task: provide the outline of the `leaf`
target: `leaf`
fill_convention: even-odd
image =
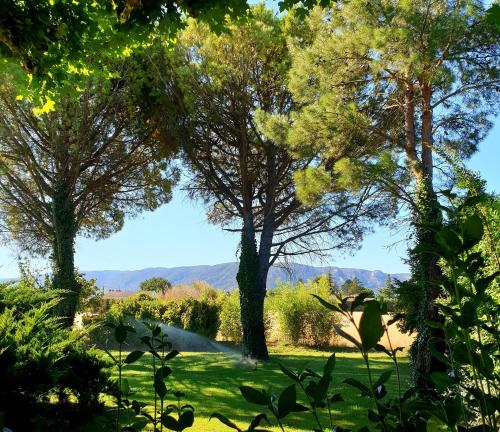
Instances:
[[[127,379],[126,378],[122,378],[120,387],[120,391],[123,396],[127,396],[130,392],[130,387]]]
[[[364,300],[372,295],[371,293],[367,292],[362,292],[355,297],[352,302],[351,305],[350,309],[351,313],[359,306],[363,303]]]
[[[473,207],[478,204],[483,202],[487,202],[489,199],[487,195],[485,194],[480,194],[482,195],[478,195],[470,197],[469,197],[458,207],[458,211],[460,211],[465,208],[472,207]]]
[[[332,311],[339,312],[343,314],[344,311],[338,306],[330,303],[326,301],[320,297],[314,294],[311,295],[316,298],[323,306]]]
[[[126,364],[130,364],[135,362],[136,361],[140,358],[141,358],[144,353],[143,351],[135,350],[137,351],[133,351],[128,354],[124,361]]]
[[[336,393],[332,395],[330,399],[330,403],[334,403],[339,402],[345,401],[344,400],[340,393]]]
[[[178,422],[180,432],[181,431],[187,428],[192,426],[194,422],[194,412],[190,410],[188,410],[183,412],[180,416]]]
[[[282,372],[294,381],[296,382],[300,382],[299,377],[289,368],[283,365],[282,363],[278,362],[278,364]]]
[[[359,381],[353,378],[348,378],[343,381],[343,382],[347,384],[360,390],[362,395],[367,396],[371,396],[371,393],[368,387]]]
[[[418,390],[418,386],[414,386],[406,390],[401,399],[402,403],[406,401],[416,394],[417,394]]]
[[[400,321],[405,318],[405,314],[401,313],[396,313],[388,320],[387,325],[388,326],[390,326],[395,323]]]
[[[270,398],[269,397],[264,390],[258,390],[248,386],[241,386],[240,391],[242,395],[246,401],[254,404],[268,406]]]
[[[481,219],[478,215],[474,214],[466,219],[461,225],[464,245],[465,248],[470,248],[477,244],[481,240],[483,236],[484,232],[483,224]]]
[[[299,403],[296,403],[292,411],[295,412],[302,412],[309,411],[309,408]]]
[[[474,284],[475,287],[478,294],[480,294],[484,293],[490,284],[500,275],[500,271],[497,271],[492,274],[486,277],[477,280]]]
[[[262,413],[261,413],[257,415],[256,415],[252,421],[249,426],[248,431],[251,431],[255,430],[256,427],[258,427],[262,420],[265,420],[268,424],[269,422],[266,414]]]
[[[294,409],[296,402],[296,389],[295,384],[292,384],[283,391],[279,397],[278,402],[278,409],[279,419],[283,418],[290,413]]]
[[[169,430],[178,431],[179,429],[178,421],[172,416],[170,415],[163,415],[162,413],[161,420],[162,424]]]
[[[115,331],[114,333],[115,339],[117,343],[122,344],[124,343],[127,337],[127,330],[123,323],[121,323],[115,327]]]
[[[324,400],[327,396],[328,389],[330,385],[331,380],[331,376],[326,376],[325,374],[318,382],[314,389],[313,395],[315,403],[318,403]]]
[[[335,363],[336,359],[335,354],[334,352],[328,359],[326,363],[323,368],[323,374],[326,375],[331,376],[335,367]]]
[[[175,357],[180,354],[180,352],[176,350],[173,350],[166,354],[164,360],[167,361]]]
[[[210,417],[209,421],[213,418],[215,418],[225,425],[240,432],[241,432],[241,430],[236,424],[231,421],[226,417],[221,414],[217,413],[212,413]]]
[[[140,403],[136,400],[133,400],[132,403],[132,408],[135,414],[138,415],[140,413],[141,409]]]
[[[380,376],[374,386],[377,387],[384,384],[389,380],[391,376],[393,371],[391,370],[386,370],[388,371],[384,371]]]
[[[162,400],[165,396],[167,392],[167,389],[163,379],[155,379],[154,383],[154,387],[155,391]]]
[[[433,372],[429,375],[433,383],[436,384],[438,391],[440,391],[444,390],[453,385],[457,383],[457,382],[456,378],[452,377],[447,374],[443,372]]]
[[[429,349],[433,357],[434,357],[440,361],[441,362],[447,365],[451,365],[451,363],[449,359],[442,353],[433,346],[430,346]]]
[[[364,350],[368,350],[375,347],[383,335],[384,333],[380,308],[379,310],[378,302],[374,301],[370,301],[365,304],[365,307],[359,323],[359,331]]]
[[[349,341],[360,350],[362,350],[362,346],[360,342],[358,341],[353,337],[347,333],[339,326],[334,326],[337,334]]]
[[[448,228],[443,228],[436,234],[435,239],[437,243],[443,248],[443,252],[447,257],[454,256],[459,253],[462,249],[462,242],[456,233],[452,229]]]
[[[171,368],[167,366],[164,366],[157,369],[155,378],[158,379],[162,379],[166,378],[172,373],[172,369]]]

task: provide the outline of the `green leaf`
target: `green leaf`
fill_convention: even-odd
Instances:
[[[442,391],[457,383],[457,379],[443,372],[433,372],[429,375],[433,383],[436,384],[438,391]]]
[[[467,208],[473,207],[480,203],[486,202],[490,199],[489,198],[486,194],[482,194],[482,195],[473,196],[468,198],[458,207],[458,211],[461,211],[462,209]]]
[[[318,403],[324,400],[327,396],[328,389],[330,385],[331,380],[331,376],[324,375],[318,382],[314,389],[313,395],[315,403]]]
[[[156,372],[156,379],[162,379],[166,378],[172,373],[172,369],[171,368],[167,366],[163,366],[163,367],[158,368]]]
[[[130,388],[128,380],[126,378],[122,378],[120,387],[120,391],[123,396],[127,396],[130,392]]]
[[[167,429],[175,431],[179,431],[179,426],[178,422],[173,416],[169,415],[162,415],[161,417],[161,421],[162,423]]]
[[[362,292],[355,297],[352,302],[351,305],[350,309],[351,313],[359,306],[363,303],[364,300],[372,295],[371,293],[367,292]]]
[[[374,386],[377,387],[380,385],[384,384],[389,380],[391,376],[393,371],[391,370],[387,370],[382,373],[376,382]]]
[[[265,420],[268,424],[269,422],[266,414],[262,413],[261,413],[257,415],[256,415],[252,421],[249,426],[248,431],[252,431],[256,429],[260,424],[263,421],[261,420]]]
[[[295,384],[292,384],[283,391],[279,397],[278,402],[278,409],[279,419],[283,418],[291,412],[292,412],[295,406],[296,402],[296,391]]]
[[[278,364],[282,372],[286,375],[291,379],[296,382],[300,382],[300,380],[298,376],[290,369],[282,364],[283,363],[278,362]]]
[[[365,303],[365,307],[359,323],[359,332],[364,350],[368,350],[375,347],[383,335],[384,333],[384,328],[382,323],[381,312],[379,308],[378,302],[374,301]]]
[[[122,344],[124,343],[127,337],[127,331],[126,326],[124,326],[122,322],[115,327],[114,337],[115,336],[116,343]]]
[[[326,363],[323,368],[323,374],[329,376],[331,376],[335,367],[335,363],[336,359],[335,354],[334,352],[328,359]]]
[[[500,271],[497,271],[492,274],[486,277],[480,279],[475,282],[474,285],[478,294],[480,294],[484,293],[491,283],[500,275]]]
[[[481,218],[475,214],[470,216],[463,222],[461,226],[464,245],[465,248],[470,248],[477,244],[481,240],[483,236],[484,232],[483,224]]]
[[[326,301],[320,297],[314,294],[311,295],[316,298],[323,306],[332,311],[343,313],[343,310],[338,306],[330,303]]]
[[[162,400],[165,396],[167,392],[167,389],[163,379],[155,379],[154,383],[154,387],[155,391]]]
[[[302,412],[309,411],[309,408],[299,403],[296,403],[292,411],[295,412]]]
[[[133,400],[132,403],[132,408],[135,414],[138,415],[140,413],[141,409],[140,403],[136,400]]]
[[[210,417],[209,421],[213,418],[215,418],[225,425],[240,432],[241,432],[241,430],[236,424],[231,421],[226,417],[221,414],[217,413],[212,413]]]
[[[363,348],[360,342],[358,341],[352,336],[347,333],[339,326],[334,326],[337,334],[339,335],[350,342],[360,350],[362,351]]]
[[[330,403],[334,403],[339,402],[345,401],[344,400],[340,393],[336,393],[332,395],[330,399]]]
[[[343,382],[347,384],[360,390],[362,395],[370,397],[371,393],[368,387],[359,381],[353,378],[348,378],[343,381]]]
[[[192,426],[194,422],[194,413],[192,410],[188,410],[183,412],[180,416],[178,422],[180,432],[181,431],[187,428]]]
[[[454,231],[449,228],[444,228],[438,232],[435,237],[436,242],[443,248],[443,251],[446,251],[446,256],[454,256],[459,253],[462,249],[462,242],[459,237]]]
[[[135,362],[136,361],[140,358],[141,358],[144,353],[143,351],[135,350],[137,351],[133,351],[128,354],[124,361],[126,364],[130,364]]]
[[[179,351],[175,350],[173,350],[168,353],[167,353],[165,357],[165,361],[167,361],[179,355],[180,354]]]
[[[247,386],[241,386],[240,391],[242,395],[246,401],[254,404],[268,406],[270,399],[264,390],[257,389]]]

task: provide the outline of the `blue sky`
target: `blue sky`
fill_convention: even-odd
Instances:
[[[223,232],[218,226],[209,225],[206,221],[203,206],[186,198],[181,191],[176,191],[171,202],[152,213],[146,213],[138,218],[127,221],[123,230],[105,240],[97,241],[79,238],[76,243],[76,264],[80,270],[93,270],[118,269],[129,270],[150,267],[169,267],[219,263],[235,261],[239,234]],[[403,241],[404,233],[397,233],[378,228],[373,234],[366,236],[360,250],[352,255],[346,255],[340,252],[333,254],[324,264],[390,272],[404,272],[409,270],[402,260],[406,254],[406,246]],[[482,176],[488,181],[488,190],[500,192],[500,119],[497,119],[495,126],[480,146],[480,150],[469,163],[470,167],[481,172]],[[16,250],[4,244],[0,249],[0,277],[14,277],[18,275]],[[42,260],[35,260],[35,267],[41,270],[48,268],[47,263]]]

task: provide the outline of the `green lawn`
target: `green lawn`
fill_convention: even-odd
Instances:
[[[222,353],[183,353],[168,363],[174,371],[167,381],[170,389],[181,390],[186,394],[185,401],[195,407],[195,423],[191,430],[207,432],[231,430],[216,420],[209,421],[210,415],[215,411],[227,416],[240,426],[247,426],[253,416],[261,411],[259,406],[247,404],[241,396],[238,387],[242,385],[260,386],[264,388],[270,388],[279,392],[292,382],[281,372],[276,362],[258,363],[256,370],[239,362],[237,357]],[[335,405],[334,413],[335,425],[356,429],[367,423],[366,413],[370,402],[360,397],[356,390],[342,383],[345,378],[354,377],[365,383],[366,373],[360,354],[343,352],[338,354],[334,378],[335,392],[340,392],[346,401]],[[135,393],[134,398],[151,405],[153,392],[149,363],[152,357],[148,354],[135,364],[126,366],[124,373]],[[312,369],[320,371],[329,353],[314,350],[281,348],[272,350],[272,359],[279,361],[294,369],[307,362]],[[284,421],[287,431],[301,431],[312,430],[315,424],[310,413],[301,413],[288,416]],[[387,357],[379,354],[373,354],[371,363],[376,377],[383,371],[391,368],[391,364]],[[408,384],[408,370],[407,359],[401,361],[401,370],[404,389]],[[397,383],[394,374],[388,384],[389,393],[397,391]],[[323,426],[329,425],[325,416]],[[278,430],[273,423],[272,431]],[[169,401],[173,401],[171,395]]]

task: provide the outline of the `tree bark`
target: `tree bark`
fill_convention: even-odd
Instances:
[[[260,360],[268,360],[269,358],[265,337],[264,316],[264,306],[265,292],[260,285],[259,279],[263,274],[259,275],[259,256],[257,252],[254,227],[246,217],[243,226],[241,244],[241,249],[239,267],[237,275],[237,280],[240,291],[240,297],[241,319],[243,334],[242,345],[242,353],[244,357],[248,357]]]
[[[53,230],[54,234],[53,241],[52,261],[53,265],[53,287],[63,292],[58,314],[62,317],[64,325],[68,327],[72,326],[75,316],[81,288],[75,277],[74,252],[74,241],[76,233],[75,211],[67,185],[63,180],[56,185],[52,199],[53,223]]]
[[[441,293],[440,285],[443,275],[436,256],[428,254],[418,256],[418,272],[421,279],[424,298],[420,313],[422,324],[416,342],[416,349],[413,358],[416,371],[415,380],[421,394],[425,393],[434,387],[428,381],[429,374],[436,371],[442,371],[446,366],[432,355],[430,349],[430,340],[440,340],[444,338],[443,330],[430,327],[426,324],[428,321],[443,322],[443,318],[439,313],[436,302]],[[424,226],[433,224],[437,229],[442,223],[442,215],[438,205],[438,200],[433,187],[433,157],[432,153],[433,137],[432,131],[433,125],[433,120],[431,104],[432,90],[428,82],[422,78],[420,85],[422,110],[421,123],[421,164],[422,178],[417,180],[417,207],[419,211],[416,228],[417,242],[429,244],[434,242],[435,233]],[[443,343],[437,343],[434,348],[444,353],[445,347]]]

